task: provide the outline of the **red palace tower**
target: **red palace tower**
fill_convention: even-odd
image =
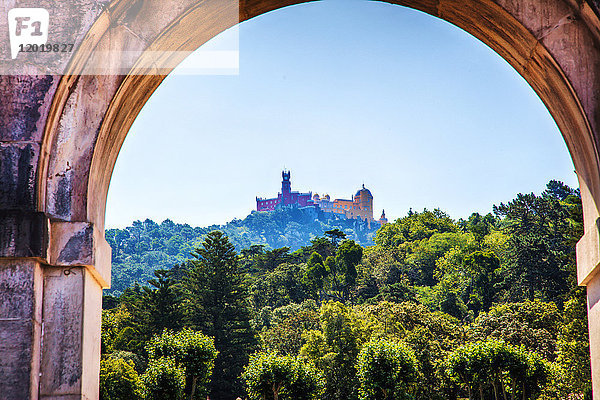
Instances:
[[[282,173],[282,188],[277,198],[265,199],[257,197],[256,199],[257,205],[257,211],[273,211],[276,207],[287,206],[296,206],[300,207],[317,206],[312,199],[312,192],[304,193],[295,192],[291,191],[291,172],[283,170]]]

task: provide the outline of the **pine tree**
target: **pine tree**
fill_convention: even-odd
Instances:
[[[178,330],[182,328],[182,316],[179,295],[175,289],[176,282],[171,271],[167,270],[154,270],[155,279],[147,281],[152,287],[142,287],[136,286],[124,295],[123,302],[131,315],[131,319],[127,324],[132,331],[130,335],[133,339],[128,345],[130,350],[141,353],[145,342],[154,335],[162,333],[163,329]]]
[[[578,192],[559,182],[551,181],[546,191],[540,196],[533,194],[520,194],[511,202],[493,208],[497,215],[504,218],[501,224],[502,231],[509,235],[509,244],[506,256],[507,260],[502,267],[500,273],[502,280],[499,285],[499,289],[503,290],[511,301],[533,300],[537,298],[547,301],[556,301],[558,305],[562,305],[572,285],[568,278],[573,268],[573,256],[576,242],[581,234],[579,217],[580,203]]]
[[[233,246],[222,232],[215,231],[208,234],[201,248],[197,248],[192,254],[193,258],[190,262],[190,268],[182,283],[185,311],[190,325],[209,336],[214,337],[216,350],[220,352],[215,361],[215,366],[211,382],[210,395],[211,400],[226,400],[235,398],[243,393],[243,386],[239,378],[249,358],[249,354],[254,351],[257,343],[255,335],[250,325],[250,311],[248,297],[238,263],[238,257]]]

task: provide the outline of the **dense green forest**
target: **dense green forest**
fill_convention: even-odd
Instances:
[[[216,230],[224,232],[238,252],[253,245],[264,245],[267,250],[288,247],[293,251],[309,244],[313,238],[323,236],[326,231],[336,229],[343,231],[347,237],[364,246],[374,245],[373,240],[379,224],[375,223],[370,227],[362,221],[337,218],[330,213],[324,213],[313,208],[285,208],[270,212],[253,212],[242,220],[236,219],[224,225],[215,225],[207,227],[192,227],[187,224],[177,224],[168,219],[159,224],[149,219],[133,222],[131,226],[124,229],[108,229],[105,233],[106,238],[112,249],[112,287],[107,293],[115,295],[136,283],[144,284],[153,277],[153,272],[158,269],[170,269],[188,259],[191,252],[203,242],[207,234]]]
[[[575,245],[583,232],[580,192],[552,180],[542,194],[521,194],[486,215],[473,214],[466,220],[454,220],[441,210],[414,212],[378,229],[372,246],[363,246],[341,229],[329,229],[298,248],[265,246],[263,241],[240,244],[223,229],[188,230],[203,240],[170,269],[154,268],[147,285],[134,284],[119,295],[104,298],[101,375],[101,399],[156,399],[267,400],[490,399],[591,399],[590,368],[585,289],[576,286]],[[114,252],[122,264],[128,263],[127,240],[116,240],[122,248]],[[138,224],[140,232],[152,232],[163,227],[148,221]]]

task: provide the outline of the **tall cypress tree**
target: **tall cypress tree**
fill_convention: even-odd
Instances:
[[[192,254],[193,258],[182,284],[185,309],[189,324],[215,339],[215,346],[219,353],[216,359],[210,386],[210,400],[228,400],[243,395],[243,386],[239,378],[249,358],[249,354],[253,352],[257,344],[255,335],[250,325],[250,310],[247,292],[243,283],[243,275],[239,269],[238,258],[233,246],[222,232],[215,231],[208,234],[201,247],[196,249]]]

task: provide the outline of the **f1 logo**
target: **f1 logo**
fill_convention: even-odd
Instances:
[[[9,10],[8,15],[9,24],[11,49],[11,58],[15,59],[20,51],[27,45],[45,45],[48,39],[49,21],[49,14],[47,10],[42,8],[16,8]]]

